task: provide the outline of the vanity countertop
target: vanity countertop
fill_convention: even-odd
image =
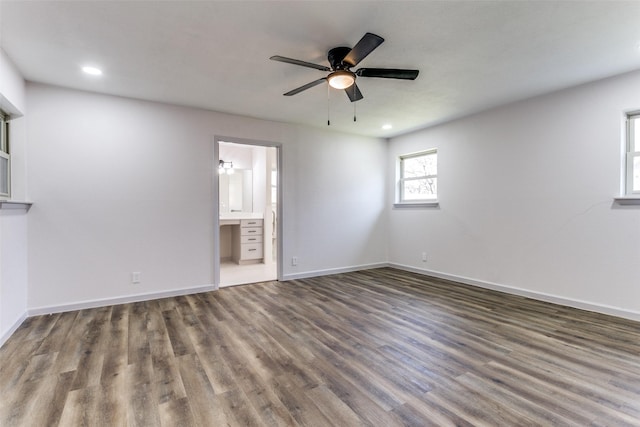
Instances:
[[[238,212],[221,212],[220,214],[219,221],[220,225],[239,225],[241,220],[254,219],[263,219],[263,213]]]
[[[220,212],[220,220],[231,219],[263,219],[263,213],[240,212]]]

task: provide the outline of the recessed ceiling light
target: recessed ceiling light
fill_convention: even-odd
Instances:
[[[384,124],[382,127],[383,130],[387,130],[392,129],[392,125],[390,124]]]
[[[102,70],[99,69],[95,67],[88,66],[84,66],[82,69],[82,71],[88,74],[97,76],[102,75]]]

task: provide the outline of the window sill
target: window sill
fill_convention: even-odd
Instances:
[[[618,204],[623,205],[640,205],[640,195],[636,196],[624,196],[614,197],[614,201]]]
[[[21,201],[5,200],[0,200],[0,209],[22,209],[27,211],[31,208],[32,202]]]
[[[413,202],[394,203],[393,207],[401,209],[414,208],[438,208],[440,203],[436,200],[431,201]]]

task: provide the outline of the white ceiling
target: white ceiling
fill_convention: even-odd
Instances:
[[[321,71],[268,60],[274,54],[327,65],[326,52],[334,46],[352,46],[367,32],[374,32],[387,40],[358,66],[420,69],[420,75],[414,82],[360,77],[357,82],[365,98],[357,103],[357,122],[353,123],[353,106],[344,93],[332,90],[330,101],[331,129],[370,136],[391,136],[520,99],[640,68],[640,1],[534,1],[251,1],[122,1],[0,1],[0,45],[27,80],[104,93],[198,107],[259,118],[327,128],[327,88],[322,84],[290,98],[281,94],[327,74]],[[105,74],[99,78],[82,75],[80,65],[93,64],[102,68]],[[380,129],[385,122],[394,125],[392,130]]]

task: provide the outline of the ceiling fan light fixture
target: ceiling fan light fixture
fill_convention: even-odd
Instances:
[[[345,89],[353,85],[355,81],[355,74],[349,71],[345,70],[337,70],[329,75],[327,78],[330,86],[336,89]]]

